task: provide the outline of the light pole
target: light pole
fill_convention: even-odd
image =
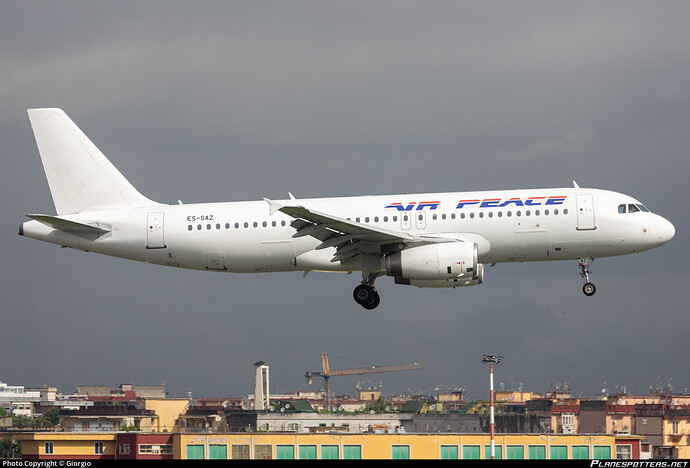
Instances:
[[[495,459],[495,450],[494,427],[494,385],[493,372],[494,364],[499,364],[503,357],[491,354],[484,354],[482,362],[490,364],[490,427],[491,449],[491,460]]]

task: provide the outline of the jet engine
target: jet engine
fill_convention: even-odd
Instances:
[[[480,281],[481,274],[478,261],[478,247],[476,243],[462,242],[446,242],[429,244],[405,249],[386,255],[385,262],[387,275],[399,278],[439,282],[444,282],[451,280],[448,286],[431,285],[427,287],[455,287],[461,285],[459,280],[470,281]]]

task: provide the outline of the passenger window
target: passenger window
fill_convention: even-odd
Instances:
[[[276,227],[276,223],[277,225],[276,221],[272,221],[272,227]]]
[[[190,232],[193,228],[193,226],[192,225],[188,225],[188,229]]]
[[[202,225],[200,224],[197,225],[197,230],[201,230],[202,229]]]
[[[374,217],[374,222],[377,223],[379,222],[379,217],[377,216],[378,217]]]
[[[558,215],[559,214],[558,209],[554,209],[554,215]]]
[[[512,216],[512,212],[510,211],[507,212],[507,217],[511,217]]]
[[[383,219],[384,222],[388,222],[388,217],[386,216],[384,216]]]
[[[484,213],[482,212],[479,213],[479,218],[483,218],[484,217]]]
[[[281,226],[285,226],[286,224],[287,223],[283,220],[282,222],[281,220]]]
[[[356,216],[355,221],[359,223],[360,222],[360,218],[358,216],[357,218]]]
[[[618,213],[626,213],[626,205],[624,204],[622,204],[618,206]]]
[[[488,215],[489,218],[493,218],[494,213],[493,212],[489,212]]]
[[[550,215],[549,214],[549,210],[544,210],[545,217],[546,216]]]
[[[628,212],[631,213],[638,212],[641,210],[634,204],[628,204]]]
[[[392,222],[397,222],[397,216],[393,216],[392,220],[394,221]]]
[[[267,227],[267,223],[265,220],[262,224],[263,227]]]
[[[237,229],[239,228],[239,223],[235,223],[234,227]]]
[[[521,215],[521,211],[517,211],[516,214],[516,216],[520,217]]]
[[[229,229],[230,227],[230,223],[226,223],[225,225],[225,229]]]
[[[253,226],[255,229],[258,225],[258,223],[257,222],[253,222]]]
[[[455,213],[452,213],[451,215],[451,219],[455,219],[456,217]]]
[[[564,215],[567,215],[568,213],[568,209],[564,209],[563,212]]]
[[[249,225],[246,221],[244,224],[244,228],[248,228],[249,226]]]
[[[527,210],[525,214],[526,216],[530,216],[530,210]]]
[[[221,227],[220,223],[218,223],[216,224],[216,228],[217,230],[221,229]]]
[[[470,213],[470,218],[473,219],[474,217],[474,213]]]
[[[365,217],[365,223],[369,223],[369,219],[371,219],[369,217]]]
[[[446,213],[442,214],[442,220],[446,220],[446,214],[444,214]]]
[[[503,213],[499,211],[498,214],[498,216],[499,218],[503,216]]]
[[[437,215],[435,214],[433,214],[432,217],[433,220],[437,220]]]
[[[465,219],[465,213],[461,213],[461,219]]]

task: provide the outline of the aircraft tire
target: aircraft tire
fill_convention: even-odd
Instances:
[[[589,297],[594,295],[596,291],[596,287],[593,283],[589,282],[588,282],[584,284],[582,289],[584,294]]]
[[[375,290],[371,301],[367,303],[363,304],[361,304],[364,308],[368,310],[372,310],[376,308],[380,303],[380,297],[379,295]]]

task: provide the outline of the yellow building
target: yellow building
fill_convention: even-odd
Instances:
[[[305,434],[248,433],[244,434],[181,434],[174,439],[174,459],[212,458],[245,459],[490,459],[490,437],[487,433],[482,435],[380,434]],[[513,434],[495,436],[496,458],[509,459],[608,459],[616,457],[616,437],[612,435]],[[639,443],[640,437],[627,437]]]
[[[189,400],[185,398],[145,398],[143,402],[145,410],[151,410],[155,412],[156,418],[151,418],[150,421],[142,421],[141,430],[145,432],[171,432],[180,429],[176,427],[179,416],[185,413]]]

